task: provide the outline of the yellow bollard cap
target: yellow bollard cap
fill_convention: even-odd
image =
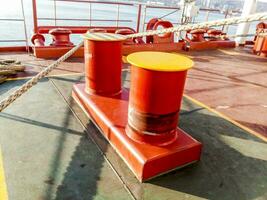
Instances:
[[[127,56],[127,61],[134,66],[150,70],[159,71],[173,72],[178,71],[185,71],[191,68],[193,68],[192,67],[194,63],[191,59],[186,56],[179,54],[168,53],[162,52],[157,52],[147,51],[145,52],[139,52],[131,54]]]

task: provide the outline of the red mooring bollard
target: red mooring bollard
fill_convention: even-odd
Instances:
[[[122,55],[122,42],[125,38],[120,35],[108,33],[89,33],[84,36],[85,60],[85,71],[86,91],[89,93],[93,93],[101,95],[113,96],[121,92],[121,77]]]
[[[72,96],[81,108],[91,117],[101,130],[101,132],[124,161],[140,182],[142,182],[174,169],[179,168],[198,161],[200,158],[202,145],[184,131],[177,127],[180,107],[186,74],[187,69],[192,67],[193,62],[185,56],[156,52],[140,52],[129,55],[127,59],[132,64],[131,73],[131,80],[130,97],[128,88],[121,90],[120,78],[121,72],[121,57],[120,50],[123,36],[113,35],[105,35],[100,36],[101,33],[90,33],[85,37],[86,65],[86,83],[80,83],[73,86]],[[115,37],[114,41],[108,41],[102,37],[110,38]]]
[[[188,58],[181,55],[159,52],[138,52],[140,53],[135,53],[128,56],[128,62],[132,63],[131,72],[131,80],[129,106],[128,117],[128,125],[127,133],[129,137],[136,141],[149,143],[157,145],[168,145],[177,139],[177,129],[179,114],[186,76],[187,70],[193,66],[193,62]]]
[[[70,40],[70,35],[72,32],[71,30],[63,28],[54,28],[56,29],[51,29],[49,32],[52,36],[53,41],[52,42],[50,45],[53,46],[73,46],[73,44]]]

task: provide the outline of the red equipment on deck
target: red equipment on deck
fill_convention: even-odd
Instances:
[[[51,29],[49,32],[50,35],[52,35],[52,40],[53,40],[51,44],[49,45],[57,47],[62,46],[73,46],[73,44],[74,43],[70,42],[70,34],[72,33],[71,30],[62,28],[58,28],[54,29]]]
[[[258,55],[262,56],[267,57],[267,28],[267,23],[262,22],[257,25],[255,40],[255,41],[253,49],[253,52]],[[259,35],[261,34],[266,34],[266,35]]]
[[[135,42],[130,45],[123,45],[123,53],[124,55],[128,55],[135,52],[146,51],[160,51],[171,52],[175,52],[183,50],[185,45],[184,41],[174,42],[174,34],[172,33],[167,33],[158,35],[151,36],[147,36],[146,38],[146,42],[143,41],[142,38],[135,38]],[[164,21],[157,18],[152,18],[148,23],[146,29],[146,31],[152,30],[156,30],[160,27],[167,28],[173,27],[172,23],[168,21]]]
[[[38,58],[54,58],[59,57],[63,55],[68,52],[72,47],[73,49],[73,44],[70,40],[69,36],[71,35],[69,34],[83,34],[87,32],[87,31],[92,32],[101,32],[114,33],[119,30],[122,29],[126,29],[134,31],[133,29],[126,27],[91,27],[79,26],[81,27],[75,26],[63,26],[59,27],[55,26],[40,26],[36,29],[37,33],[33,35],[31,40],[33,45],[33,49],[34,55]],[[45,38],[43,34],[49,34],[52,36],[53,42],[51,45],[47,46],[45,44]],[[73,54],[72,57],[83,57],[84,55],[84,48],[82,47]]]
[[[104,33],[96,33],[92,34],[87,34],[85,44],[85,62],[86,80],[85,84],[78,84],[73,87],[73,97],[77,102],[99,127],[106,138],[140,181],[144,181],[177,168],[199,160],[201,151],[201,144],[177,127],[180,107],[185,79],[186,79],[186,72],[193,64],[191,60],[183,56],[172,54],[156,52],[142,52],[133,54],[128,57],[128,61],[132,64],[130,96],[127,89],[121,89],[121,59],[122,43],[124,39],[121,35],[108,35]]]
[[[187,31],[185,39],[187,43],[188,43],[187,48],[191,50],[204,50],[208,49],[227,48],[234,48],[236,45],[235,41],[233,41],[229,40],[226,36],[226,34],[219,30],[213,29],[207,29],[209,30],[201,29],[197,29],[193,30]],[[204,35],[207,34],[207,36]]]

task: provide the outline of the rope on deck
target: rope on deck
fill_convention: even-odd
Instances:
[[[182,25],[175,27],[158,30],[154,30],[135,34],[127,35],[126,38],[134,38],[139,37],[156,35],[166,33],[171,33],[175,32],[191,30],[195,29],[206,28],[216,26],[228,25],[249,22],[265,20],[267,19],[267,12],[262,12],[264,13],[260,13],[251,15],[244,17],[240,17],[230,18],[222,20],[213,21],[190,25]],[[34,77],[28,81],[19,88],[16,90],[9,96],[0,102],[0,112],[1,112],[23,94],[28,91],[31,87],[38,83],[38,81],[47,75],[62,62],[64,61],[76,52],[79,48],[83,46],[83,41],[76,46],[72,48],[72,49],[62,56],[55,62],[50,65],[42,71],[40,72]]]
[[[6,98],[0,102],[0,112],[1,112],[13,102],[23,94],[28,91],[31,87],[38,83],[38,81],[47,75],[62,62],[64,61],[76,52],[79,48],[83,46],[83,41],[78,44],[78,45],[74,47],[69,51],[58,59],[58,60],[47,67],[42,71],[38,73],[35,77],[32,78],[28,81]]]

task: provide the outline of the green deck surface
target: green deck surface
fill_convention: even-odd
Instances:
[[[48,200],[52,199],[65,200],[89,200],[104,199],[125,200],[129,199],[156,200],[199,199],[231,199],[235,200],[244,199],[267,199],[267,144],[227,121],[185,99],[184,98],[180,121],[180,127],[198,140],[203,143],[203,151],[201,161],[196,164],[177,170],[144,183],[139,183],[128,168],[81,110],[73,101],[71,97],[71,89],[73,84],[82,79],[82,77],[74,76],[65,76],[45,79],[0,114],[0,140],[3,156],[6,180],[10,200]],[[25,81],[10,81],[0,86],[1,99],[10,93],[17,86],[21,85]],[[124,79],[130,77],[124,74]],[[125,85],[129,85],[126,79]]]

